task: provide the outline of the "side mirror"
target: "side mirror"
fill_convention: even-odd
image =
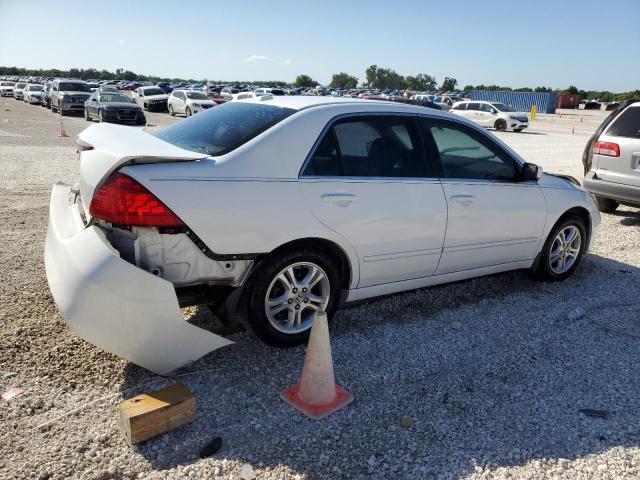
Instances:
[[[542,167],[532,163],[526,163],[523,165],[522,176],[525,181],[536,181],[540,179],[543,170]]]
[[[491,109],[491,114],[495,114],[493,115],[497,114],[497,110],[493,109]]]

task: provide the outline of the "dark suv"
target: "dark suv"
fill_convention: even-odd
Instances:
[[[86,82],[79,80],[57,79],[53,81],[50,93],[50,102],[52,111],[59,111],[60,115],[64,115],[68,112],[84,112],[84,103],[92,93]]]

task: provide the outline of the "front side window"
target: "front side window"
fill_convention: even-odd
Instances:
[[[186,96],[190,99],[203,100],[208,100],[208,97],[203,93],[193,91],[195,92],[186,92]]]
[[[491,113],[492,113],[494,109],[493,108],[490,104],[481,104],[480,110],[484,112]]]
[[[640,107],[629,107],[622,112],[617,119],[611,126],[607,132],[608,135],[620,137],[640,138]]]
[[[467,103],[460,103],[462,104],[458,104],[453,107],[454,110],[465,110],[467,106]]]
[[[488,138],[483,137],[480,133],[460,124],[436,120],[425,120],[425,131],[431,134],[432,138],[440,157],[444,177],[454,179],[494,180],[501,181],[515,181],[518,175],[515,161]]]
[[[419,146],[419,135],[413,119],[397,116],[372,116],[351,118],[339,121],[329,129],[315,151],[303,174],[317,176],[387,177],[397,178],[410,177],[429,177],[425,159]]]
[[[474,111],[479,111],[480,109],[480,105],[482,104],[475,102],[470,102],[467,107],[467,110]]]

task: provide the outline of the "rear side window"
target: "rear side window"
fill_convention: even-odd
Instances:
[[[629,107],[621,113],[615,121],[610,127],[607,132],[607,135],[621,137],[640,138],[640,107]]]
[[[467,103],[463,103],[461,104],[456,105],[452,108],[455,110],[465,110],[467,107]]]
[[[178,147],[212,156],[222,155],[231,151],[293,114],[297,110],[261,104],[228,102],[213,108],[156,132],[153,135]]]
[[[373,116],[369,117],[355,117],[340,121],[328,130],[313,154],[302,175],[325,176],[380,177],[402,178],[407,177],[428,177],[427,165],[421,148],[417,127],[413,119],[397,116]]]
[[[471,110],[478,111],[480,110],[480,103],[469,103],[467,109],[467,110]]]

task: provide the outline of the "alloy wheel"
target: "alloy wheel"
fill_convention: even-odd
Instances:
[[[330,283],[327,275],[322,268],[312,262],[300,262],[288,266],[281,270],[272,281],[267,290],[265,301],[265,313],[270,324],[277,330],[286,334],[295,334],[303,332],[310,328],[318,312],[326,310],[330,300]]]
[[[575,263],[580,252],[581,246],[581,234],[579,229],[574,225],[569,225],[559,231],[552,243],[549,255],[549,266],[552,272],[558,275],[562,274],[569,270]]]

